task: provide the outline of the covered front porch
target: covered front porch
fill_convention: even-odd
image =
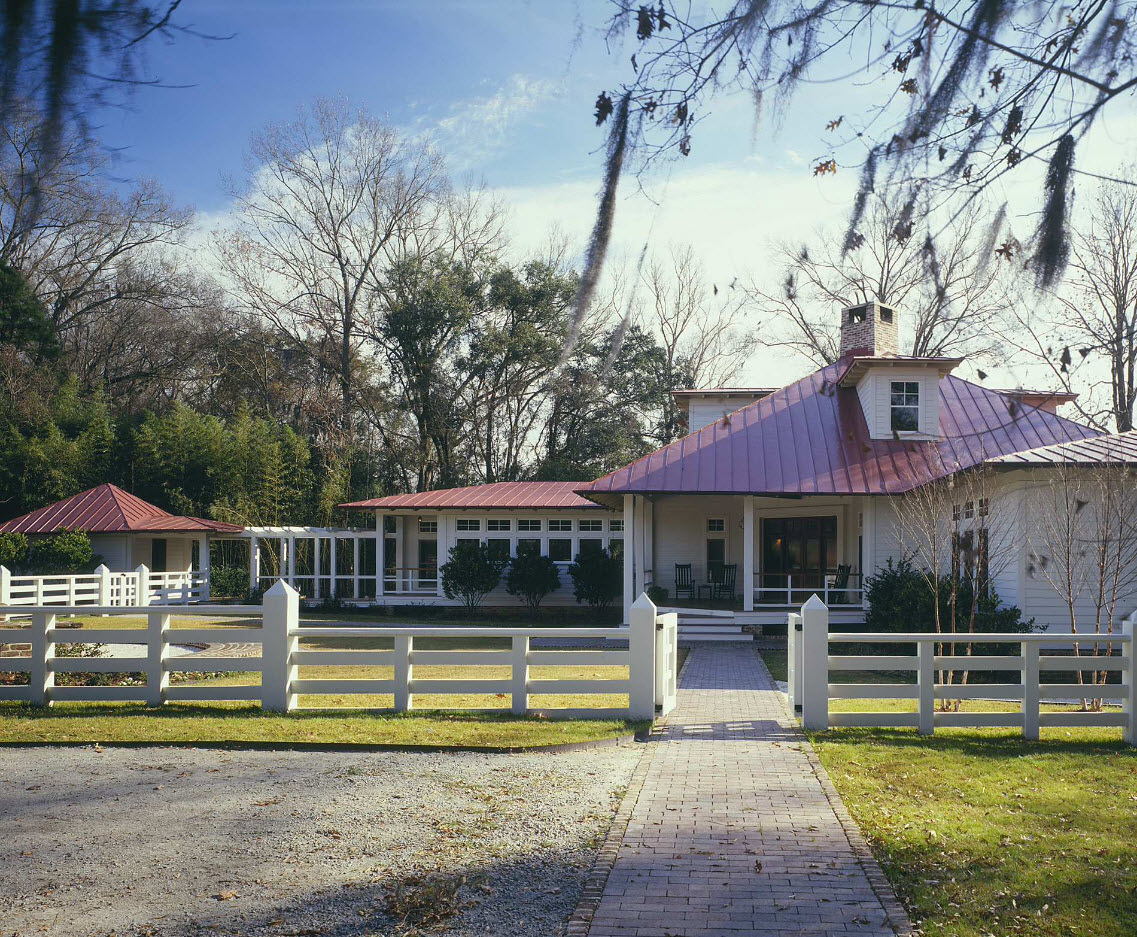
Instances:
[[[829,496],[767,497],[752,495],[624,494],[625,529],[630,531],[624,555],[624,601],[653,586],[668,590],[667,605],[680,608],[731,610],[738,624],[784,623],[786,611],[800,606],[810,595],[817,593],[839,618],[852,622],[864,619],[864,569],[873,569],[873,502],[870,498]]]

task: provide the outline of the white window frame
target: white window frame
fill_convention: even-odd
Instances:
[[[511,519],[501,518],[491,518],[487,520],[487,532],[492,532],[496,533],[509,532],[512,530],[512,523]]]
[[[603,521],[599,519],[580,519],[577,523],[577,528],[579,532],[595,533],[599,533],[603,531]]]
[[[553,518],[548,520],[546,525],[548,533],[567,533],[571,534],[572,530],[572,519]]]
[[[922,422],[921,418],[922,388],[920,381],[904,379],[894,380],[888,380],[889,407],[888,412],[889,416],[888,427],[889,432],[906,433],[917,433],[921,431]],[[916,421],[915,427],[901,429],[895,427],[895,415],[898,410],[907,411],[915,409]],[[894,403],[893,396],[898,392],[904,399],[903,403]],[[915,398],[913,403],[909,398],[914,392]],[[893,389],[898,385],[902,388],[899,392]],[[911,391],[909,387],[915,387],[915,392]]]

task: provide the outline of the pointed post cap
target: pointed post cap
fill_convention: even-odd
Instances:
[[[265,597],[278,596],[283,596],[287,597],[294,596],[298,596],[297,590],[290,586],[282,579],[278,579],[275,584],[268,589],[265,593]]]
[[[105,574],[109,574],[111,572],[104,562],[95,568],[94,573],[101,576]]]
[[[137,573],[143,573],[148,574],[150,571],[148,567],[144,564],[140,564],[135,571]]]
[[[654,611],[656,609],[656,605],[651,600],[645,592],[641,592],[638,598],[633,603],[631,607],[633,609],[649,609]]]
[[[815,592],[802,606],[803,611],[807,610],[812,611],[827,610],[827,607]]]

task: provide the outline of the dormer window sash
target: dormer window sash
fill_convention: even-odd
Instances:
[[[919,411],[920,407],[920,385],[918,381],[890,381],[890,429],[894,432],[918,432],[920,427]]]

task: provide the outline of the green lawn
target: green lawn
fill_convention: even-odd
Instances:
[[[897,892],[927,937],[1001,937],[1012,934],[1030,937],[1130,937],[1137,932],[1137,751],[1121,743],[1118,729],[1044,729],[1041,743],[1024,742],[1014,729],[939,729],[933,737],[920,737],[911,729],[849,729],[810,734],[821,760]],[[833,700],[833,709],[888,711],[914,708],[910,700]],[[775,678],[784,679],[785,653],[769,652],[762,654]],[[1017,709],[1017,704],[973,701],[968,709]]]

